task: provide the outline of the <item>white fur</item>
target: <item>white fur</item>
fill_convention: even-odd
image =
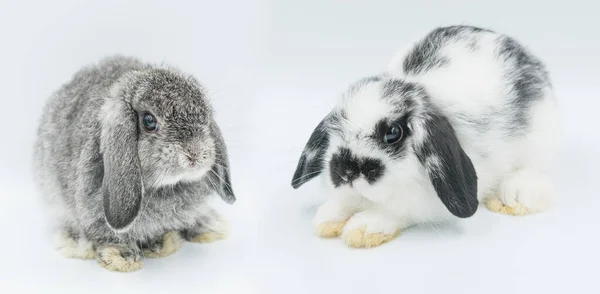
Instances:
[[[176,184],[181,181],[186,182],[192,182],[197,181],[205,177],[210,170],[211,169],[207,167],[203,167],[198,169],[188,171],[183,173],[172,175],[168,175],[161,177],[159,181],[154,182],[154,187],[158,187],[171,186]]]
[[[335,189],[331,186],[327,186],[331,188],[330,193],[330,199],[319,207],[313,220],[313,224],[316,226],[322,223],[331,222],[343,222],[349,219],[354,214],[361,209],[368,207],[372,204],[356,191],[347,187],[342,187]]]
[[[402,72],[402,65],[407,49],[398,55],[390,65],[388,75],[397,77],[423,85],[435,104],[450,119],[460,143],[475,167],[478,178],[478,198],[481,202],[487,196],[497,197],[509,206],[518,202],[533,211],[542,211],[550,208],[553,191],[551,183],[545,171],[556,150],[559,130],[556,106],[550,88],[546,97],[532,106],[530,128],[525,136],[507,137],[502,126],[511,118],[499,115],[494,116],[494,111],[505,106],[510,93],[502,77],[508,64],[495,57],[496,41],[501,35],[491,32],[476,34],[477,50],[469,49],[468,40],[451,43],[443,47],[440,52],[452,60],[449,65],[427,71],[422,74],[405,76]],[[342,134],[332,133],[326,156],[326,160],[341,146],[349,148],[356,155],[377,158],[386,163],[386,170],[383,177],[371,186],[363,179],[358,179],[351,189],[345,185],[335,189],[329,176],[330,172],[328,163],[324,169],[324,184],[333,196],[320,207],[313,221],[316,226],[326,222],[348,220],[343,235],[364,227],[368,233],[391,234],[413,224],[446,220],[454,218],[440,200],[427,175],[426,170],[439,168],[443,163],[438,157],[429,157],[425,166],[420,163],[411,149],[407,157],[395,163],[379,148],[372,146],[364,138],[381,118],[388,116],[393,107],[382,99],[378,83],[372,83],[360,89],[355,89],[344,96],[337,108],[346,112],[347,120],[342,122]],[[461,120],[460,114],[491,118],[490,129],[483,134]],[[417,131],[407,144],[423,142],[427,133]]]

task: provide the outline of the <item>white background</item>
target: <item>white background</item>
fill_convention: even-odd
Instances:
[[[600,293],[598,282],[600,258],[600,194],[597,187],[600,173],[598,114],[600,103],[600,41],[598,7],[591,1],[498,1],[484,4],[476,1],[269,1],[2,1],[0,5],[0,242],[0,293],[125,293],[558,293]],[[322,240],[313,235],[310,221],[317,206],[326,199],[314,181],[296,192],[289,185],[298,157],[310,133],[347,85],[358,78],[382,71],[399,47],[438,25],[469,24],[490,28],[516,37],[546,62],[551,73],[561,106],[566,137],[554,174],[558,192],[556,207],[549,213],[517,218],[493,214],[482,207],[474,217],[449,225],[411,229],[389,244],[370,250],[349,250],[340,239]],[[193,74],[209,88],[231,154],[232,174],[238,202],[222,209],[232,222],[233,234],[225,241],[207,245],[187,244],[177,254],[161,260],[147,260],[143,270],[126,274],[108,272],[92,261],[65,259],[52,249],[31,176],[31,155],[36,126],[44,100],[82,66],[114,53],[137,56],[148,62],[167,62]]]

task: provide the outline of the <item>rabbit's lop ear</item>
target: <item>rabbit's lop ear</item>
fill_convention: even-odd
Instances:
[[[215,191],[226,203],[231,204],[235,202],[236,198],[232,189],[229,163],[227,151],[225,143],[217,124],[213,123],[211,128],[211,132],[215,142],[216,158],[215,163],[208,174],[209,180],[209,184]]]
[[[127,230],[140,212],[143,190],[142,177],[137,145],[138,131],[138,115],[126,101],[112,98],[107,100],[101,111],[101,151],[103,159],[104,175],[102,184],[103,202],[104,211],[107,222],[111,228],[118,231]]]
[[[415,148],[418,159],[424,167],[438,196],[450,212],[457,217],[464,218],[472,216],[478,208],[477,189],[477,177],[475,169],[470,159],[461,147],[454,130],[448,119],[436,109],[430,108],[416,125],[422,128],[422,136],[420,142],[415,142]]]
[[[330,116],[327,116],[314,130],[307,143],[301,155],[291,183],[293,188],[296,189],[320,174],[324,167],[324,159],[326,150],[329,144],[329,130],[327,126]]]

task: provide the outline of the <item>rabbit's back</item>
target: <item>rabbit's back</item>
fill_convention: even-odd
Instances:
[[[485,192],[491,187],[505,174],[526,164],[544,165],[554,153],[557,114],[550,80],[545,67],[541,61],[511,37],[484,29],[466,26],[453,26],[434,30],[395,60],[390,66],[392,74],[425,86],[431,100],[451,121],[463,148],[475,165],[479,179],[480,192]]]
[[[455,120],[457,124],[468,125],[481,131],[498,131],[505,136],[525,135],[530,129],[531,112],[537,102],[551,98],[551,84],[545,67],[541,61],[513,38],[489,30],[467,26],[453,26],[435,29],[405,52],[390,65],[393,74],[417,82],[425,86],[433,101],[443,109],[451,120]]]

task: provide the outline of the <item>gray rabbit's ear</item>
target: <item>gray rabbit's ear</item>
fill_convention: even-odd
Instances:
[[[470,159],[460,145],[450,121],[436,109],[430,107],[416,124],[421,128],[420,142],[415,142],[415,149],[417,157],[425,169],[436,192],[443,203],[452,214],[461,218],[466,218],[472,216],[478,208],[477,189],[477,177],[475,169]]]
[[[323,119],[315,129],[307,142],[299,160],[291,183],[293,188],[296,189],[320,174],[324,167],[324,161],[325,153],[329,145],[330,135],[329,136],[328,121],[332,118],[329,115]]]
[[[211,133],[215,142],[216,158],[215,163],[208,174],[209,180],[209,184],[220,197],[228,204],[233,204],[236,200],[236,198],[232,188],[229,163],[227,151],[225,143],[219,128],[214,122],[211,127]]]
[[[104,174],[102,185],[103,201],[104,212],[107,222],[111,228],[117,231],[127,230],[140,213],[143,191],[143,184],[137,145],[138,133],[138,115],[126,101],[116,99],[108,99],[102,109],[101,116],[102,125],[101,130],[101,151],[103,160]]]

